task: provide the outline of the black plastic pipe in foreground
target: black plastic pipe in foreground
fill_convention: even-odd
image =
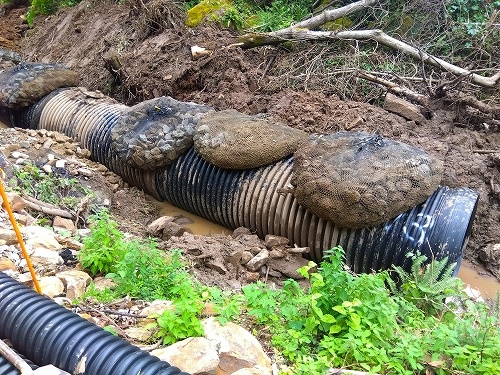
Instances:
[[[19,370],[11,363],[5,358],[1,355],[0,356],[0,375],[19,375],[21,374]],[[20,355],[29,366],[34,370],[38,368],[35,364],[28,359],[27,360],[24,356]]]
[[[292,194],[280,194],[279,189],[290,185],[293,161],[292,157],[264,167],[241,171],[224,170],[207,163],[192,148],[169,166],[152,171],[136,169],[119,159],[111,144],[111,131],[116,124],[120,115],[127,107],[114,102],[109,98],[89,99],[82,91],[65,89],[50,94],[26,110],[12,117],[14,125],[23,127],[56,130],[74,138],[91,151],[92,159],[104,165],[119,175],[127,182],[153,195],[156,199],[168,201],[174,205],[232,229],[242,226],[249,228],[262,238],[269,233],[289,238],[291,244],[311,248],[310,258],[317,262],[321,261],[324,251],[338,245],[342,246],[346,253],[346,263],[357,273],[390,269],[394,264],[408,269],[411,261],[406,254],[414,252],[425,254],[429,260],[447,257],[449,262],[459,264],[470,233],[479,195],[470,189],[441,187],[423,203],[377,227],[354,229],[341,228],[312,214],[305,208],[299,205]]]
[[[159,359],[100,328],[54,302],[19,283],[0,271],[0,338],[10,340],[15,349],[39,366],[51,364],[74,375],[160,375],[188,374]]]

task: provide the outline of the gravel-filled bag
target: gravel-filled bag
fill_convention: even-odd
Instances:
[[[213,112],[203,116],[194,136],[194,147],[203,159],[220,168],[237,170],[254,168],[266,165],[282,159],[292,154],[297,149],[298,145],[307,139],[308,135],[303,131],[289,127],[285,125],[273,122],[268,119],[257,116],[247,115],[234,110],[225,110],[217,112]]]
[[[26,107],[34,103],[57,88],[65,87],[78,86],[80,79],[79,74],[59,64],[29,63],[22,63],[0,74],[0,106],[12,109]]]
[[[325,136],[313,136],[295,152],[293,173],[291,181],[297,201],[319,217],[333,222],[341,227],[352,228],[376,226],[423,202],[438,188],[443,172],[443,165],[441,161],[434,158],[418,148],[396,141],[382,138],[380,135],[361,132],[342,132]]]
[[[201,115],[212,110],[210,107],[189,102],[181,102],[169,97],[160,97],[142,102],[126,110],[119,119],[111,132],[113,149],[123,161],[136,168],[150,170],[165,166],[173,162],[193,144],[193,135]]]

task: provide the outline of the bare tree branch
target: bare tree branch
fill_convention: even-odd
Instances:
[[[418,60],[456,75],[470,78],[472,82],[484,87],[494,87],[500,80],[500,71],[490,77],[485,77],[463,68],[459,67],[439,58],[429,54],[415,47],[386,34],[381,30],[377,29],[367,30],[325,31],[314,31],[293,27],[263,34],[245,34],[240,39],[243,48],[250,48],[263,45],[274,44],[278,44],[288,41],[311,40],[317,41],[332,40],[373,40],[388,47],[399,51],[405,53]]]
[[[429,106],[429,97],[415,92],[409,89],[400,86],[395,83],[376,76],[367,72],[362,71],[358,71],[358,75],[362,78],[366,79],[370,81],[381,85],[387,88],[388,91],[398,95],[402,95],[407,97],[412,100],[425,107]]]

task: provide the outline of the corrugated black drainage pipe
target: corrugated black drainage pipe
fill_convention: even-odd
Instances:
[[[390,268],[394,265],[402,266],[408,270],[412,262],[407,253],[416,252],[426,255],[429,260],[448,258],[449,263],[457,263],[457,270],[469,237],[480,194],[469,189],[441,187],[423,203],[377,227],[349,229],[339,227],[314,215],[298,204],[292,194],[281,195],[276,189],[290,184],[293,157],[265,167],[243,171],[234,171],[217,168],[204,160],[192,149],[156,175],[156,185],[160,197],[181,208],[233,229],[242,226],[249,228],[263,238],[267,233],[287,237],[291,244],[310,247],[311,253],[306,256],[318,263],[322,260],[324,251],[339,245],[345,249],[347,263],[355,273],[367,273]]]
[[[111,132],[125,106],[110,102],[109,98],[91,100],[74,90],[64,90],[49,99],[43,99],[27,111],[33,113],[41,113],[38,128],[60,131],[74,137],[92,152],[92,159],[104,165],[128,182],[161,200],[166,200],[174,205],[232,229],[243,226],[254,231],[262,238],[269,233],[289,238],[290,243],[311,248],[310,259],[320,262],[325,251],[340,244],[346,252],[346,262],[355,273],[368,272],[391,268],[394,264],[408,269],[411,261],[406,255],[411,252],[419,252],[427,255],[428,259],[441,259],[447,256],[450,263],[460,262],[474,216],[479,194],[468,189],[452,189],[442,186],[422,204],[377,227],[356,229],[341,228],[312,214],[305,208],[299,205],[292,194],[280,194],[277,189],[289,186],[292,170],[293,158],[282,160],[265,167],[242,171],[234,171],[218,168],[206,162],[192,148],[169,166],[152,171],[145,171],[134,168],[119,159],[111,146]],[[24,116],[35,121],[38,116]],[[31,128],[36,124],[23,124]]]
[[[0,375],[20,375],[20,371],[11,363],[5,358],[1,355],[0,356]],[[35,364],[28,359],[27,359],[23,356],[19,354],[31,368],[32,369],[34,370],[38,368]]]
[[[47,298],[24,286],[0,271],[0,338],[9,339],[15,349],[39,366],[51,364],[74,375],[163,375],[186,374],[178,369],[96,326]]]

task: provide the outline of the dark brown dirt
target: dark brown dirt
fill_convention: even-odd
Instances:
[[[285,87],[286,78],[279,77],[273,67],[277,59],[282,67],[294,54],[269,47],[244,51],[236,47],[224,48],[237,40],[232,32],[218,29],[214,26],[205,26],[195,29],[184,28],[181,12],[169,0],[154,0],[145,3],[146,9],[139,9],[135,3],[120,5],[113,2],[96,2],[85,0],[74,8],[64,9],[53,16],[35,18],[35,27],[23,33],[26,28],[19,17],[23,9],[6,10],[6,14],[0,18],[0,28],[3,37],[20,47],[20,52],[27,61],[39,61],[64,64],[81,73],[82,85],[92,89],[97,89],[129,105],[161,95],[168,95],[180,100],[208,104],[221,109],[234,109],[248,114],[269,113],[273,119],[310,132],[326,133],[353,128],[358,131],[380,132],[384,136],[400,140],[421,148],[444,161],[446,170],[443,185],[469,187],[480,192],[481,198],[471,238],[464,257],[472,262],[479,262],[477,253],[489,243],[500,243],[500,167],[493,154],[484,150],[500,150],[500,132],[483,124],[469,125],[451,108],[435,103],[430,119],[419,125],[366,103],[341,100],[325,91],[298,91]],[[213,51],[209,54],[198,59],[192,59],[191,46],[200,45]],[[159,19],[153,9],[160,10]]]

